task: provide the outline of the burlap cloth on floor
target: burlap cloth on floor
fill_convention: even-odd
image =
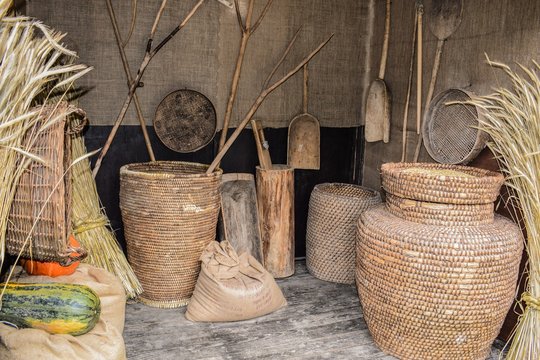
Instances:
[[[115,276],[105,270],[85,264],[81,264],[73,275],[52,278],[45,276],[27,276],[23,270],[21,275],[16,277],[11,281],[37,283],[50,282],[73,283],[87,285],[97,293],[101,301],[101,318],[92,331],[86,334],[78,336],[59,334],[50,334],[43,330],[37,329],[16,329],[0,323],[0,359],[29,360],[43,359],[50,360],[57,359],[76,360],[118,360],[126,358],[124,341],[122,335],[124,325],[126,297],[122,284]]]

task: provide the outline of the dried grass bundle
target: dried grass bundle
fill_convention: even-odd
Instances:
[[[4,263],[7,222],[17,183],[21,175],[33,161],[44,162],[40,158],[30,153],[29,149],[33,146],[35,138],[53,124],[64,118],[66,114],[59,114],[53,118],[50,117],[36,125],[41,117],[41,110],[32,106],[48,102],[51,95],[71,86],[75,80],[92,69],[84,65],[73,65],[70,60],[75,58],[76,54],[62,46],[61,41],[65,35],[50,29],[38,21],[27,17],[6,17],[12,1],[0,0],[0,72],[0,165],[0,236],[0,269]],[[55,99],[62,100],[62,95]]]
[[[116,275],[122,281],[128,297],[133,298],[142,293],[142,288],[117,241],[114,234],[110,229],[110,222],[102,210],[94,179],[93,179],[89,161],[85,159],[73,166],[71,175],[72,179],[72,219],[73,231],[82,246],[88,250],[88,256],[83,262],[89,263],[98,267],[103,268]],[[86,151],[83,136],[75,136],[72,141],[72,157],[79,158],[86,156]]]
[[[501,69],[511,80],[511,89],[500,88],[490,95],[473,97],[470,103],[480,107],[485,113],[485,117],[479,126],[491,136],[488,146],[495,155],[506,178],[506,184],[510,190],[512,200],[518,207],[514,214],[514,220],[523,220],[527,234],[526,249],[529,257],[526,292],[522,294],[520,301],[521,313],[518,324],[514,330],[512,342],[507,355],[508,360],[540,360],[540,79],[538,75],[540,65],[534,61],[534,69],[530,69],[518,64],[521,73],[512,70],[508,65],[488,60],[488,64],[495,68]]]

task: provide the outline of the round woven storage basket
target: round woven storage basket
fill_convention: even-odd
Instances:
[[[493,203],[496,199],[504,179],[502,174],[478,168],[445,164],[423,163],[386,163],[381,166],[382,182],[383,188],[389,193],[404,198],[430,202],[456,204],[480,204]]]
[[[323,183],[315,186],[310,198],[306,239],[306,263],[308,271],[317,278],[327,281],[350,284],[354,284],[355,254],[354,246],[355,242],[356,224],[361,213],[370,207],[381,202],[380,194],[376,191],[356,185],[339,183]]]
[[[208,165],[185,162],[171,162],[158,162],[130,164],[120,168],[120,201],[129,261],[144,290],[140,297],[141,302],[154,307],[169,308],[186,305],[191,297],[200,269],[199,259],[205,247],[215,239],[217,222],[220,205],[219,187],[222,171],[218,170],[209,175],[205,174]]]
[[[376,344],[385,351],[403,360],[444,359],[486,359],[514,298],[523,244],[519,227],[506,218],[496,215],[493,222],[478,226],[438,226],[422,224],[405,220],[392,214],[382,205],[368,210],[361,215],[358,227],[356,282],[366,322]]]

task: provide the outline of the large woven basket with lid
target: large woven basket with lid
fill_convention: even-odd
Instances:
[[[461,168],[444,166],[444,170],[452,170],[448,188],[444,186],[446,173],[425,172],[425,180],[422,171],[417,172],[418,185],[409,177],[410,190],[416,185],[419,192],[414,194],[415,198],[427,197],[419,184],[436,183],[442,195],[439,200],[435,195],[435,190],[427,187],[428,197],[441,202],[429,202],[399,197],[405,192],[392,186],[385,187],[388,192],[387,203],[368,210],[362,214],[358,223],[356,282],[366,322],[378,346],[390,354],[406,360],[439,359],[485,359],[510,307],[514,297],[520,261],[523,248],[521,231],[511,220],[493,214],[493,204],[482,200],[483,195],[473,195],[481,204],[444,204],[453,187],[459,194],[466,194],[456,184],[469,177],[465,175],[459,180]],[[389,182],[383,170],[383,185]],[[471,180],[489,184],[489,179]],[[425,170],[432,167],[419,166]],[[487,173],[491,178],[497,175]]]

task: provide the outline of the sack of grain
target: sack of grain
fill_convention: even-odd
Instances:
[[[271,274],[252,256],[247,253],[242,253],[239,257],[228,241],[218,242],[214,241],[208,245],[201,257],[201,271],[185,315],[188,320],[198,322],[220,322],[245,320],[268,314],[285,306],[286,300]]]

